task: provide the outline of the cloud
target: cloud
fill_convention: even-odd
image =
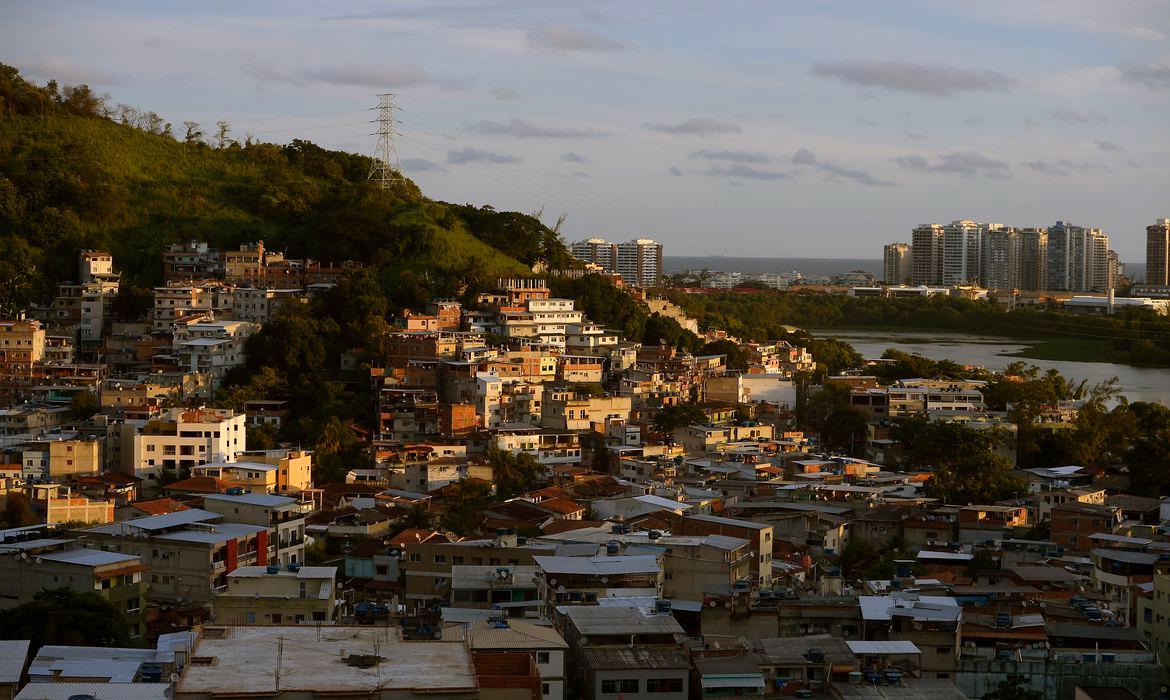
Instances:
[[[681,169],[675,166],[671,166],[669,169],[670,174],[675,177],[683,177],[684,175]]]
[[[859,116],[856,120],[858,123],[864,126],[877,126],[878,122],[875,120],[867,117],[863,117]]]
[[[503,87],[496,87],[491,90],[491,94],[493,98],[499,101],[513,101],[522,99],[522,95],[518,91]]]
[[[817,162],[817,158],[813,152],[806,148],[800,148],[792,157],[792,162],[803,165],[815,165]]]
[[[742,133],[742,129],[738,124],[705,117],[700,118],[692,118],[677,124],[655,123],[645,123],[643,128],[675,135],[709,135],[735,133]]]
[[[417,158],[408,158],[401,161],[402,170],[414,173],[423,172],[441,172],[447,170],[441,164],[427,159]]]
[[[1004,91],[1014,83],[1011,79],[997,72],[972,70],[937,64],[920,64],[904,62],[870,61],[859,59],[846,59],[838,61],[819,61],[814,63],[810,70],[814,76],[838,79],[848,84],[937,97],[946,97],[957,92],[988,91]]]
[[[920,155],[911,155],[894,158],[893,161],[903,168],[924,172],[949,173],[967,176],[982,175],[989,178],[1005,179],[1010,177],[1010,165],[1006,162],[990,158],[974,151],[935,154],[932,160]]]
[[[727,166],[715,166],[703,172],[707,175],[725,177],[760,180],[780,180],[792,177],[791,173],[781,171],[764,169],[741,163],[734,163]]]
[[[565,152],[560,157],[561,161],[576,163],[589,163],[590,161],[588,158],[580,154],[573,152]]]
[[[1106,140],[1096,140],[1095,143],[1100,151],[1117,152],[1124,150],[1122,146]]]
[[[927,138],[925,134],[914,132],[906,132],[905,136],[909,139],[913,140],[918,141],[926,140]]]
[[[723,151],[701,150],[690,154],[689,158],[693,160],[697,159],[710,160],[723,160],[741,163],[750,163],[761,164],[771,162],[771,157],[763,153],[756,152],[736,151]]]
[[[34,76],[47,80],[55,80],[62,84],[112,85],[121,82],[120,78],[115,75],[89,65],[77,64],[58,56],[50,56],[42,58],[30,58],[16,59],[11,62],[27,75]]]
[[[429,85],[453,89],[466,89],[474,83],[470,78],[461,79],[435,75],[411,64],[365,65],[350,64],[301,70],[297,75],[306,81],[384,89]]]
[[[1098,125],[1108,123],[1108,118],[1100,111],[1081,112],[1065,109],[1059,109],[1052,112],[1053,118],[1063,123],[1070,124],[1091,124]]]
[[[829,180],[835,182],[849,181],[868,186],[895,186],[895,183],[878,178],[864,171],[845,167],[831,161],[826,161],[818,159],[814,152],[806,148],[800,148],[792,157],[792,162],[797,164],[815,167],[828,175]]]
[[[554,127],[538,125],[523,119],[513,118],[506,122],[492,121],[482,121],[468,125],[467,129],[481,134],[492,135],[507,135],[519,138],[573,138],[602,136],[605,132],[589,129],[582,129],[571,127]]]
[[[528,46],[534,50],[554,51],[619,51],[628,48],[627,44],[610,38],[598,33],[564,24],[546,24],[531,28],[527,35]]]
[[[456,151],[448,151],[447,158],[447,163],[453,165],[459,165],[471,163],[510,164],[522,162],[520,158],[513,156],[499,154],[469,147]]]
[[[1125,64],[1118,67],[1122,78],[1128,82],[1154,90],[1163,89],[1170,89],[1170,65],[1132,64]]]
[[[1079,171],[1109,171],[1108,167],[1098,163],[1088,162],[1074,162],[1067,159],[1060,159],[1053,161],[1033,161],[1024,164],[1029,168],[1037,172],[1052,176],[1067,176]]]

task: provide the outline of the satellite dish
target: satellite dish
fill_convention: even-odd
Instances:
[[[600,580],[603,584],[608,584],[609,580],[607,576],[603,576]]]

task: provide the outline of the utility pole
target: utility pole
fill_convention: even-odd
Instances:
[[[394,141],[395,134],[394,99],[396,95],[392,93],[384,93],[376,95],[379,99],[378,117],[370,122],[378,125],[377,131],[373,135],[379,136],[372,166],[368,178],[377,182],[383,191],[402,183],[399,160]]]

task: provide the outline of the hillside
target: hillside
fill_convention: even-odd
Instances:
[[[149,287],[161,281],[161,252],[167,243],[199,239],[225,249],[263,238],[268,248],[324,261],[358,260],[377,268],[379,280],[392,300],[408,301],[430,294],[451,295],[483,288],[500,276],[531,274],[531,266],[542,259],[555,268],[574,265],[558,235],[531,216],[430,200],[409,179],[399,188],[383,192],[366,180],[372,161],[365,156],[326,150],[301,139],[285,145],[225,140],[213,148],[196,128],[164,124],[156,115],[120,105],[114,109],[85,86],[33,85],[13,68],[0,64],[0,251],[0,314],[50,299],[55,283],[75,277],[78,248],[110,249],[128,286]]]

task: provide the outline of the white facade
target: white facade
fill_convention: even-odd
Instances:
[[[148,480],[156,479],[164,468],[176,470],[213,462],[234,462],[236,453],[246,451],[246,416],[227,409],[173,409],[161,420],[126,422],[140,427],[137,433],[133,435],[129,451],[123,451],[123,471]]]

